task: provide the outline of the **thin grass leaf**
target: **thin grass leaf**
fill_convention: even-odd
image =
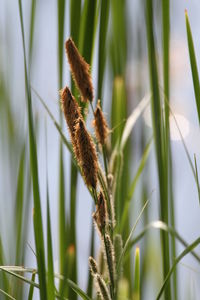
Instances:
[[[196,156],[194,153],[195,168],[196,178],[197,187],[198,191],[199,203],[200,205],[200,193],[199,180],[197,167]]]
[[[0,267],[1,269],[2,267],[2,269],[14,272],[30,273],[37,273],[36,269],[31,268],[27,268],[20,266],[11,266],[3,265],[1,266]]]
[[[0,293],[1,293],[6,296],[6,298],[14,300],[15,300],[17,299],[13,297],[9,294],[4,291],[5,290],[0,289]]]
[[[65,183],[64,168],[63,151],[62,140],[60,141],[59,162],[59,188],[58,207],[59,205],[58,217],[59,227],[58,225],[59,247],[59,255],[60,273],[63,273],[64,263],[65,265],[65,260],[66,242],[66,227],[65,210],[66,212],[65,203]]]
[[[33,298],[34,286],[32,285],[30,285],[28,297],[28,300],[32,300]],[[36,273],[33,273],[32,276],[31,281],[34,282],[35,282],[35,277]]]
[[[42,98],[32,86],[32,89],[35,94],[47,112],[49,116],[53,122],[56,128],[61,136],[62,139],[64,143],[72,155],[73,158],[73,152],[72,147],[70,143],[71,142],[68,142],[63,132],[61,127],[54,117],[52,113],[50,111],[44,100]],[[74,159],[73,162],[74,162],[76,166],[77,164]]]
[[[156,300],[160,299],[164,291],[169,283],[170,278],[180,260],[189,253],[196,247],[200,244],[200,238],[198,238],[183,251],[175,260],[175,261],[172,266],[168,273],[160,290],[156,298]]]
[[[16,238],[16,254],[15,263],[17,264],[21,264],[23,263],[22,259],[22,248],[21,250],[22,244],[22,236],[23,232],[22,227],[23,216],[24,196],[24,174],[25,154],[25,146],[24,146],[21,152],[18,175],[17,187],[16,196],[15,210]]]
[[[192,34],[189,20],[188,15],[186,10],[185,13],[185,18],[187,34],[188,46],[190,59],[191,69],[192,73],[194,90],[196,102],[197,111],[198,115],[199,123],[200,121],[200,86],[199,77],[196,59],[194,46]]]
[[[93,291],[93,275],[92,277],[91,272],[92,271],[88,270],[88,276],[87,291],[87,295],[90,297],[92,297]],[[89,256],[92,257],[94,257],[94,239],[95,235],[94,230],[94,226],[90,226],[93,228],[91,228],[90,243],[90,252]],[[94,207],[93,210],[94,212]]]
[[[33,119],[32,104],[31,91],[30,84],[28,76],[29,73],[27,68],[26,55],[25,45],[24,30],[22,9],[22,5],[21,0],[18,0],[19,11],[23,46],[24,62],[25,80],[26,96],[27,104],[27,108],[29,131],[30,158],[30,162],[31,168],[33,189],[34,207],[34,213],[33,217],[34,227],[35,242],[36,246],[37,262],[39,279],[40,287],[40,295],[41,299],[46,299],[47,297],[45,269],[45,265],[44,242],[43,233],[42,217],[41,208],[39,187],[38,173],[37,156],[35,137],[34,132]]]
[[[122,262],[122,260],[127,250],[128,246],[130,242],[131,237],[143,213],[149,201],[150,200],[147,200],[141,210],[134,224],[126,241],[122,252],[118,262],[117,269],[117,273],[118,273],[120,269],[120,265]]]
[[[170,112],[174,120],[179,133],[181,138],[181,141],[183,145],[188,161],[192,172],[193,176],[194,177],[198,192],[200,189],[200,188],[199,184],[198,179],[195,168],[193,165],[193,163],[188,150],[186,145],[182,134],[179,126],[175,116],[172,110],[169,105]]]
[[[170,235],[175,237],[183,246],[187,248],[188,247],[188,243],[182,238],[178,232],[171,227],[159,220],[158,221],[154,221],[147,225],[142,231],[142,232],[137,235],[129,244],[128,248],[128,252],[130,253],[130,249],[137,243],[141,240],[142,237],[146,234],[148,230],[153,229],[157,229],[165,231],[169,233]],[[191,251],[191,255],[196,259],[199,264],[200,262],[200,258],[195,252]]]
[[[30,23],[29,40],[29,69],[31,68],[32,60],[33,44],[34,35],[35,23],[36,7],[37,0],[32,0],[31,3],[30,19]]]
[[[53,300],[55,299],[54,290],[54,269],[53,256],[52,241],[51,224],[50,211],[49,204],[49,200],[48,183],[47,185],[47,249],[48,267],[47,282],[48,300]]]
[[[146,95],[139,103],[128,118],[124,127],[122,134],[120,145],[119,147],[121,151],[123,151],[127,142],[128,139],[136,122],[141,115],[147,107],[150,101],[151,97],[148,95]]]
[[[144,150],[144,152],[141,159],[136,173],[130,187],[126,197],[125,204],[121,220],[119,227],[121,232],[122,232],[125,225],[126,221],[129,211],[130,204],[135,190],[136,185],[145,166],[146,166],[146,162],[149,155],[151,143],[152,143],[152,138],[147,144]]]
[[[75,292],[76,294],[80,296],[83,300],[93,300],[88,296],[87,295],[83,290],[79,288],[77,284],[76,284],[72,281],[68,279],[67,282],[71,289],[72,288]]]
[[[39,284],[38,284],[33,281],[26,278],[25,277],[18,274],[9,270],[8,269],[3,267],[4,266],[0,266],[0,270],[2,270],[4,272],[9,273],[7,274],[14,276],[12,277],[16,277],[16,278],[21,280],[29,284],[29,285],[33,285],[35,287],[40,289],[40,288]]]

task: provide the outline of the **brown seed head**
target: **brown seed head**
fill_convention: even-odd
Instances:
[[[102,111],[102,110],[99,103],[98,102],[94,115],[95,118],[94,121],[95,134],[98,141],[101,145],[104,145],[105,143],[109,132],[107,123]]]
[[[62,110],[63,110],[66,122],[68,126],[71,140],[76,158],[79,160],[79,151],[78,146],[76,141],[75,132],[75,127],[77,123],[78,120],[82,118],[78,104],[73,96],[70,91],[68,87],[63,88],[60,93],[61,99]]]
[[[83,119],[79,119],[79,120],[76,126],[76,132],[75,130],[76,136],[76,141],[78,145],[79,153],[79,162],[82,169],[85,180],[86,183],[88,187],[96,188],[97,182],[98,161],[97,155],[94,143],[92,139],[85,126]]]
[[[90,256],[89,259],[89,264],[91,271],[92,274],[94,275],[98,273],[98,268],[97,263],[94,258]]]
[[[94,219],[100,232],[100,233],[104,233],[103,232],[105,228],[106,222],[106,205],[104,197],[102,192],[100,191],[99,195],[98,196],[98,202],[96,206],[96,211],[93,216]]]
[[[84,59],[80,54],[73,41],[70,37],[66,42],[65,44],[66,52],[70,66],[71,72],[73,76],[73,78],[77,86],[80,91],[82,96],[82,100],[87,103],[87,100],[92,101],[94,97],[93,92],[93,87],[91,77],[89,72],[90,66],[86,63]]]

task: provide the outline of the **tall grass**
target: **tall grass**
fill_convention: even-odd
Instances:
[[[14,233],[14,239],[6,241],[4,231],[0,230],[0,299],[7,299],[78,299],[132,299],[136,300],[143,299],[152,268],[150,262],[156,260],[162,273],[154,272],[156,287],[153,293],[155,299],[179,299],[180,285],[176,271],[177,266],[183,257],[188,254],[194,257],[197,267],[200,262],[200,258],[195,249],[200,243],[199,237],[189,244],[177,231],[176,224],[175,198],[173,190],[172,154],[170,140],[170,126],[169,117],[172,112],[170,98],[170,0],[164,0],[157,6],[153,0],[147,0],[140,8],[141,16],[145,16],[147,41],[145,45],[148,59],[150,89],[142,99],[138,99],[133,111],[129,111],[131,97],[128,85],[127,67],[129,59],[129,48],[132,42],[130,38],[127,1],[85,0],[57,1],[57,39],[55,43],[57,50],[57,92],[67,85],[80,109],[79,118],[74,120],[72,132],[67,118],[73,117],[74,110],[68,117],[67,112],[73,98],[65,98],[64,88],[60,95],[63,107],[63,112],[58,101],[59,118],[57,122],[55,115],[38,92],[37,87],[32,87],[32,68],[34,64],[34,42],[37,36],[36,24],[39,2],[30,1],[30,21],[28,29],[24,24],[24,5],[18,0],[18,16],[20,21],[21,39],[23,52],[24,84],[26,99],[27,132],[20,134],[16,127],[18,119],[13,111],[10,90],[12,86],[6,84],[6,77],[0,70],[0,132],[2,139],[2,147],[8,149],[15,162],[10,168],[13,178],[10,184],[14,198],[12,208]],[[58,169],[58,178],[54,180],[58,193],[55,201],[58,209],[58,215],[52,214],[51,207],[52,196],[49,192],[49,160],[46,152],[47,163],[46,198],[41,195],[40,166],[38,160],[38,132],[43,130],[37,126],[36,112],[33,108],[33,94],[38,98],[49,118],[55,126],[55,131],[59,138]],[[65,41],[70,37],[64,34],[68,32],[80,54],[90,66],[89,70],[94,86],[94,99],[81,100],[82,91],[76,81],[76,75],[71,66],[70,79],[67,83],[64,75],[65,65],[69,71],[70,56],[65,56]],[[77,228],[77,209],[79,185],[78,177],[85,182],[88,197],[92,203],[91,226],[88,232],[81,232],[82,228]],[[187,12],[185,12],[186,30],[197,114],[200,120],[200,103],[199,76],[192,33]],[[148,162],[151,153],[154,144],[155,154],[156,173],[159,189],[159,220],[149,222],[144,213],[150,215],[152,193],[151,178],[147,175],[150,169]],[[131,136],[140,125],[141,117],[149,105],[151,110],[153,134],[150,138],[146,138],[145,126],[141,126],[142,141],[139,146],[142,150],[139,160]],[[77,230],[89,238],[89,244],[82,246],[88,250],[89,262],[82,289],[83,274],[79,271],[81,259],[78,254]],[[33,222],[34,244],[32,256],[36,258],[36,269],[26,261],[27,245],[29,241],[29,221]],[[194,180],[199,194],[198,164],[196,157],[193,163],[182,136],[182,142],[194,176]],[[151,249],[150,243],[142,243],[149,238],[148,231],[159,230],[161,243]],[[161,24],[162,58],[162,69],[159,68],[158,50],[156,42],[157,23]],[[55,265],[55,249],[58,250],[58,272]],[[58,225],[57,237],[54,237],[54,219]],[[98,131],[104,130],[105,139],[102,143]],[[182,245],[182,252],[177,254],[177,241]],[[93,132],[90,125],[91,118],[96,120]],[[71,140],[65,136],[67,122]],[[65,152],[70,153],[70,161],[65,162]],[[1,214],[3,222],[8,227],[8,220]],[[97,110],[100,115],[100,125],[98,125]],[[42,203],[45,203],[46,211],[42,211]],[[163,258],[157,257],[158,248]],[[32,216],[30,211],[32,198],[33,202]],[[162,20],[156,20],[159,12]],[[163,83],[160,79],[160,71],[163,75]],[[95,183],[91,182],[91,172]],[[82,67],[79,62],[79,73]],[[105,114],[108,109],[111,115]],[[69,191],[65,190],[69,183]],[[138,94],[145,89],[139,89]],[[142,248],[147,244],[147,250]],[[77,155],[76,144],[79,151]],[[148,186],[144,183],[148,180]],[[102,124],[106,125],[99,129]]]

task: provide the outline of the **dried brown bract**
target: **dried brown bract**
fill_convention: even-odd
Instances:
[[[78,104],[73,96],[70,91],[68,87],[63,88],[60,93],[61,99],[62,110],[63,110],[66,122],[68,126],[71,140],[76,158],[79,160],[79,152],[78,145],[76,141],[75,131],[75,127],[78,121],[78,120],[82,118]]]
[[[79,162],[82,169],[85,180],[86,183],[88,187],[91,187],[95,189],[97,185],[97,180],[98,162],[97,155],[94,143],[91,137],[86,128],[83,120],[79,119],[77,124],[76,127],[76,141],[78,145],[79,153]]]
[[[91,77],[89,72],[90,66],[86,63],[84,59],[80,54],[73,41],[70,37],[66,42],[65,45],[67,55],[70,66],[71,72],[77,86],[80,91],[82,96],[82,100],[87,103],[87,100],[92,101],[94,97],[93,92],[93,87]]]
[[[99,102],[98,103],[96,109],[94,113],[94,122],[95,134],[98,141],[101,145],[104,145],[105,143],[109,132],[108,127],[106,120],[104,116],[101,108]]]
[[[93,217],[95,221],[100,232],[103,233],[104,229],[105,231],[106,221],[106,206],[104,197],[102,192],[100,191],[99,195],[98,196],[98,202],[96,206],[96,211],[93,215]]]

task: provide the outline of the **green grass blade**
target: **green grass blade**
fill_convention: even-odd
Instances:
[[[49,204],[49,200],[48,183],[47,186],[47,249],[48,267],[47,286],[48,296],[48,300],[53,300],[55,299],[54,294],[54,269],[53,256],[52,241],[51,224],[50,211]]]
[[[140,250],[138,246],[135,251],[135,261],[134,278],[134,283],[133,296],[133,300],[140,300]]]
[[[36,248],[37,262],[39,279],[40,289],[40,295],[41,299],[47,299],[47,297],[45,267],[44,241],[43,234],[42,218],[40,198],[39,185],[38,174],[37,155],[35,138],[34,133],[33,118],[32,105],[31,90],[29,81],[28,76],[28,71],[27,67],[25,46],[24,29],[23,20],[22,7],[21,0],[19,0],[18,3],[20,16],[20,20],[22,35],[23,46],[24,58],[25,82],[26,94],[28,114],[29,135],[30,155],[30,160],[32,179],[33,188],[34,208],[33,220],[34,224],[34,231]]]
[[[149,201],[150,200],[147,200],[142,208],[142,209],[139,214],[134,224],[126,241],[122,252],[118,262],[117,269],[117,273],[120,269],[120,265],[122,262],[124,256],[128,248],[130,241],[132,235],[135,230],[138,223],[147,205]]]
[[[190,60],[192,74],[193,80],[194,92],[195,94],[196,104],[198,115],[199,123],[200,121],[200,86],[199,77],[196,59],[194,46],[192,34],[188,16],[187,11],[185,11],[185,15],[186,27],[187,33],[188,45]]]
[[[152,115],[153,129],[154,133],[157,163],[159,181],[160,203],[161,220],[168,224],[168,147],[166,146],[166,142],[165,133],[162,115],[159,88],[158,72],[157,68],[156,51],[154,38],[153,15],[153,0],[146,0],[146,23],[147,39],[149,62],[149,73],[151,89],[152,96],[151,101]],[[168,272],[170,268],[169,238],[167,233],[161,232],[162,246],[163,273],[165,277]],[[165,292],[165,299],[170,300],[171,298],[171,288],[169,284]]]
[[[115,146],[119,139],[120,140],[122,139],[121,138],[125,124],[121,122],[126,121],[126,106],[125,101],[126,103],[126,98],[125,83],[122,77],[117,77],[114,79],[113,92],[112,104],[111,119],[111,127],[115,130],[113,130],[111,138],[112,142],[112,148],[114,149]]]
[[[81,18],[81,0],[71,0],[70,3],[70,32],[71,36],[73,39],[76,45],[78,45],[79,39],[80,22]],[[76,20],[75,22],[73,21]]]
[[[59,245],[59,265],[60,273],[63,274],[66,254],[65,253],[67,245],[66,244],[66,231],[65,233],[66,226],[65,211],[66,213],[65,204],[65,178],[64,167],[63,150],[62,139],[60,140],[59,163],[59,182],[58,211],[58,217],[59,223],[58,227]],[[65,0],[61,0],[57,2],[57,11],[58,33],[58,85],[60,90],[62,88],[63,80],[63,63],[64,41],[64,36],[65,14]],[[62,129],[62,113],[60,109],[60,124]]]
[[[163,23],[162,21],[163,33],[163,69],[164,87],[164,93],[167,99],[169,100],[169,59],[170,39],[170,0],[162,0],[162,15]],[[169,120],[169,109],[167,105],[165,103],[165,118],[166,132],[167,138],[168,140]]]
[[[102,0],[101,3],[100,21],[99,36],[99,45],[98,64],[98,78],[97,83],[98,81],[97,95],[97,99],[101,99],[101,106],[102,104],[102,90],[104,74],[105,69],[106,57],[106,40],[108,28],[109,13],[110,7],[110,0]]]
[[[92,297],[93,289],[93,275],[92,277],[91,272],[92,271],[88,270],[88,278],[87,291],[87,295],[90,297]],[[93,257],[94,257],[94,235],[95,237],[94,232],[94,226],[90,226],[92,227],[91,230],[90,245],[90,255],[88,256]]]
[[[175,260],[164,281],[164,282],[156,298],[156,300],[160,299],[164,291],[169,283],[170,278],[180,260],[189,253],[196,247],[200,244],[200,238],[198,238],[183,251]]]
[[[22,251],[21,247],[23,230],[22,229],[23,214],[24,196],[24,173],[25,153],[25,147],[23,147],[21,154],[19,166],[18,175],[17,187],[16,196],[15,210],[16,238],[16,254],[15,263],[17,264],[21,264],[23,263],[22,258]]]
[[[177,241],[179,241],[184,247],[188,247],[188,243],[183,239],[177,231],[173,228],[169,226],[163,222],[159,220],[158,221],[154,221],[147,225],[129,244],[128,251],[130,252],[129,248],[131,248],[140,241],[142,237],[146,234],[148,230],[153,229],[157,229],[165,231],[169,233],[170,235],[175,237]],[[198,263],[200,263],[200,258],[195,252],[191,251],[191,253]]]
[[[123,151],[126,145],[128,139],[131,133],[136,122],[141,115],[147,107],[147,104],[148,106],[150,100],[150,96],[145,96],[139,103],[128,118],[125,124],[122,134],[120,145],[119,147],[121,151]]]
[[[4,290],[8,291],[9,289],[9,283],[7,278],[5,274],[3,273],[0,279],[1,279],[2,286]],[[4,250],[3,248],[1,236],[0,237],[0,265],[5,265],[5,259]]]
[[[64,42],[64,32],[65,14],[65,0],[61,0],[57,1],[57,8],[58,18],[57,16],[58,24],[58,81],[59,89],[63,88],[62,87],[63,82],[63,60]]]
[[[97,0],[85,0],[83,6],[83,10],[81,14],[80,32],[79,39],[79,50],[82,55],[85,59],[87,63],[91,64],[92,55],[93,51],[93,45],[95,34],[95,21],[97,4]]]
[[[32,300],[33,298],[34,286],[32,285],[30,285],[28,297],[28,300]],[[33,273],[32,276],[31,281],[34,282],[35,282],[35,277],[36,273]]]
[[[72,281],[68,279],[67,282],[71,289],[73,289],[77,295],[78,295],[84,300],[93,300],[88,296],[87,295],[84,291],[79,288],[77,284],[76,284]]]
[[[60,273],[63,274],[63,269],[65,260],[66,242],[66,235],[65,228],[66,230],[65,210],[65,188],[64,171],[63,152],[62,143],[60,142],[59,162],[59,205],[58,216],[59,224],[58,228],[59,244],[59,259],[60,269]]]
[[[6,299],[10,299],[15,300],[17,299],[13,297],[9,294],[4,291],[5,290],[0,289],[0,293],[4,295],[5,297],[6,295]]]
[[[147,144],[145,148],[137,170],[136,175],[135,175],[130,187],[126,198],[122,216],[121,221],[119,227],[121,232],[122,232],[125,225],[126,221],[129,211],[130,203],[135,190],[136,185],[145,166],[146,166],[146,162],[149,155],[151,143],[152,143],[152,138]]]
[[[29,42],[29,69],[31,66],[32,60],[33,44],[34,35],[35,21],[36,6],[37,0],[32,0],[31,3],[30,20],[30,25]]]
[[[112,27],[112,31],[111,50],[110,57],[112,65],[112,69],[114,77],[119,76],[120,76],[124,77],[125,73],[126,66],[127,60],[127,23],[126,12],[127,6],[126,8],[127,1],[121,0],[117,1],[113,0],[111,0],[111,7]]]
[[[30,280],[25,277],[11,271],[5,267],[4,266],[0,266],[0,270],[1,270],[6,273],[7,273],[12,276],[16,278],[21,280],[22,281],[26,282],[27,284],[32,285],[35,287],[40,289],[40,288],[39,284],[35,283],[34,281]]]
[[[195,166],[196,180],[198,193],[199,201],[199,205],[200,203],[200,192],[199,179],[197,165],[196,159],[196,155],[194,155]]]

